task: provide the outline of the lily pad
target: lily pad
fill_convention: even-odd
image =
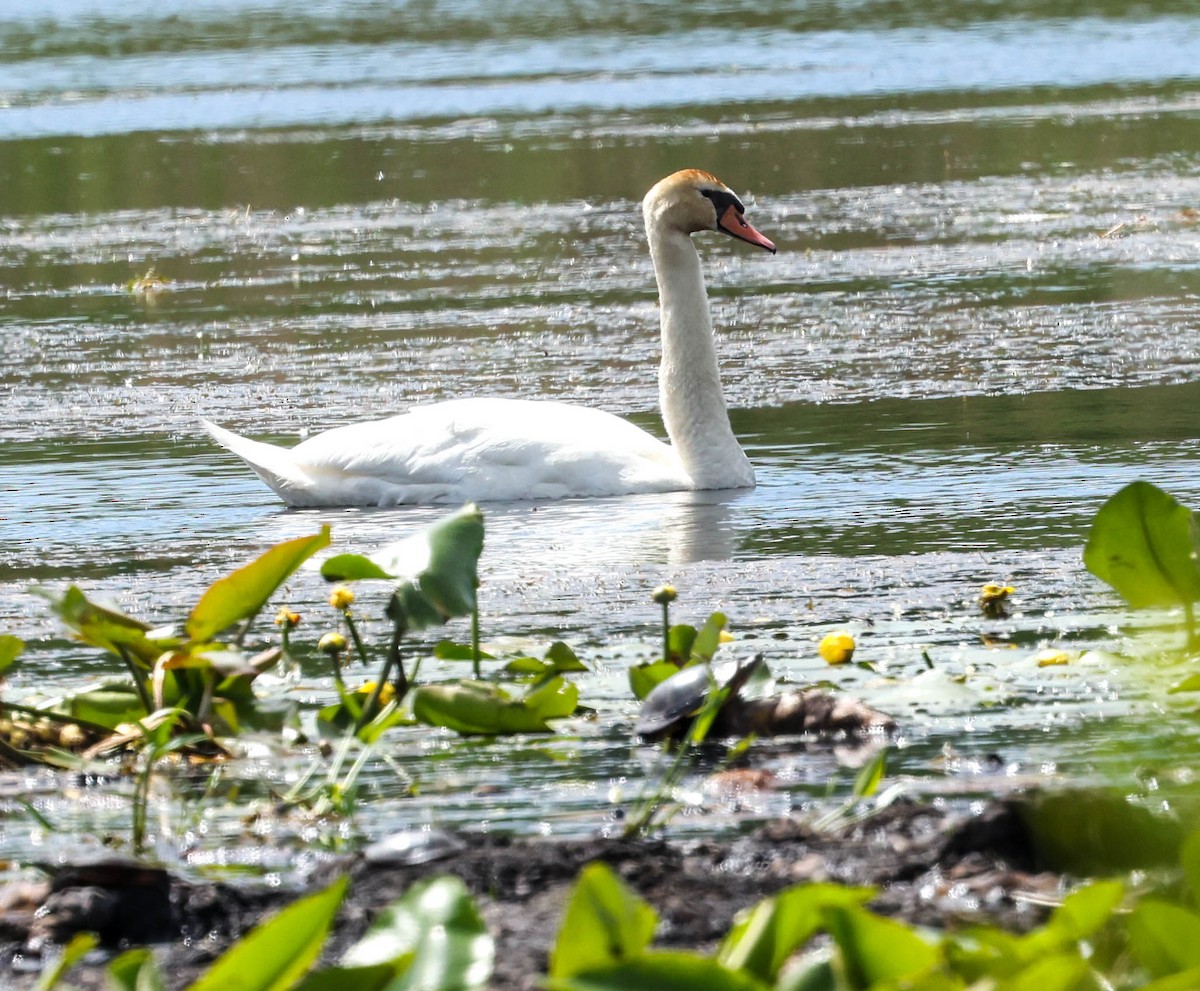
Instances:
[[[1110,585],[1133,607],[1170,606],[1200,601],[1200,536],[1194,514],[1167,493],[1147,481],[1137,481],[1120,490],[1103,505],[1095,517],[1084,553],[1085,566],[1095,575]]]

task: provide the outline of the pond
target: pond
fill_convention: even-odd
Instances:
[[[699,236],[732,424],[759,473],[754,491],[487,505],[481,600],[484,640],[534,650],[563,638],[591,668],[578,684],[596,718],[567,720],[553,737],[466,741],[431,728],[393,730],[364,778],[365,803],[343,824],[243,817],[309,765],[251,741],[246,759],[155,799],[158,854],[187,868],[279,872],[300,866],[312,841],[432,825],[568,837],[621,828],[617,815],[663,772],[660,752],[634,743],[627,666],[653,656],[659,614],[649,591],[667,580],[681,591],[674,618],[699,624],[715,608],[730,616],[732,657],[761,650],[776,677],[796,683],[827,680],[896,716],[903,728],[888,774],[911,794],[955,802],[1031,784],[1142,782],[1191,758],[1198,733],[1189,705],[1163,693],[1178,674],[1120,658],[1159,617],[1133,619],[1082,566],[1081,551],[1097,506],[1126,482],[1147,477],[1190,506],[1200,505],[1200,350],[1195,301],[1200,290],[1200,16],[1185,2],[1064,4],[1055,18],[1034,2],[583,3],[550,10],[519,3],[214,0],[128,4],[59,0],[0,12],[0,467],[0,627],[29,645],[4,688],[10,700],[49,696],[118,670],[65,636],[30,587],[74,584],[156,624],[180,621],[206,585],[275,542],[332,525],[336,550],[366,551],[437,519],[444,509],[290,511],[198,428],[198,417],[274,442],[444,398],[477,395],[567,399],[622,414],[657,433],[657,310],[638,201],[657,179],[682,166],[714,171],[745,199],[750,220],[780,247],[774,257],[719,236]],[[0,845],[9,859],[53,859],[128,829],[129,786],[39,771],[0,774]],[[782,741],[756,744],[752,763],[773,772],[776,788],[731,800],[704,795],[697,775],[670,836],[723,832],[772,815],[826,809],[847,795],[860,755]],[[320,576],[304,570],[285,589],[309,644],[332,622]],[[310,647],[289,692],[307,712],[334,697],[325,669]],[[825,632],[853,631],[867,667],[828,668],[815,650]],[[986,619],[976,599],[987,580],[1016,586],[1009,618]],[[1034,655],[1046,646],[1071,651],[1072,664],[1039,668]],[[426,661],[422,677],[453,677],[454,666]],[[383,599],[362,593],[363,614],[381,616]]]

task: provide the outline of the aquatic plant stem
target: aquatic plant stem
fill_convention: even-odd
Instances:
[[[365,647],[356,626],[349,608],[343,610],[343,616],[352,641],[361,663],[366,667],[369,662]]]
[[[356,720],[354,730],[356,734],[363,728],[376,710],[383,688],[391,674],[392,668],[396,667],[395,690],[395,699],[398,704],[408,692],[409,681],[405,672],[401,655],[401,641],[407,629],[404,611],[394,595],[387,610],[393,621],[393,628],[389,649],[372,691],[361,713]]]
[[[475,680],[480,680],[481,676],[481,660],[479,626],[479,612],[477,607],[471,611],[471,636],[473,671],[473,676]]]
[[[116,644],[117,651],[132,677],[135,689],[144,708],[146,715],[150,715],[154,710],[152,702],[140,672],[130,656],[127,649],[122,645]]]

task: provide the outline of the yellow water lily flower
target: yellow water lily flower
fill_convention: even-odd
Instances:
[[[847,631],[838,631],[828,634],[821,640],[818,649],[819,654],[829,665],[836,665],[846,663],[852,659],[856,646],[856,642],[853,636]]]
[[[382,687],[377,701],[381,705],[386,705],[395,697],[395,686],[390,682],[385,682]],[[374,680],[366,682],[356,690],[356,694],[360,694],[369,697],[375,689],[377,683]]]
[[[984,614],[990,618],[1000,618],[1007,615],[1006,606],[1007,599],[1015,590],[1014,586],[990,582],[983,585],[980,591],[980,607]]]
[[[353,591],[349,588],[345,586],[337,586],[331,591],[328,602],[334,608],[340,610],[345,610],[353,603],[355,596]]]

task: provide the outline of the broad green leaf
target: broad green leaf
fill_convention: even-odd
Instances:
[[[670,662],[678,668],[687,664],[691,657],[693,645],[697,636],[697,630],[692,625],[680,624],[671,627],[668,632],[668,657],[661,659],[665,662]]]
[[[503,668],[503,672],[516,678],[535,678],[545,676],[553,673],[553,666],[542,660],[528,655],[511,659]]]
[[[561,641],[555,641],[550,645],[545,655],[545,659],[552,667],[555,672],[562,673],[588,671],[587,667],[567,644]]]
[[[1181,971],[1140,986],[1139,991],[1196,991],[1200,986],[1200,966]]]
[[[609,867],[600,861],[586,865],[580,873],[572,890],[555,945],[550,954],[549,976],[554,987],[554,980],[570,978],[585,972],[629,961],[643,953],[651,942],[658,919],[654,909],[627,887]]]
[[[1089,939],[1111,919],[1124,897],[1124,885],[1118,881],[1103,881],[1092,883],[1069,894],[1052,914],[1042,931],[1055,938],[1065,945]]]
[[[296,986],[295,991],[384,991],[390,987],[394,979],[406,969],[412,957],[393,964],[386,964],[358,967],[327,967],[309,974]]]
[[[631,666],[628,673],[630,686],[636,698],[643,701],[657,685],[678,672],[680,668],[674,663],[660,661]]]
[[[95,933],[84,932],[74,935],[64,948],[57,961],[42,974],[32,991],[47,991],[57,986],[62,977],[79,961],[98,945],[99,939]]]
[[[454,642],[444,638],[436,643],[433,649],[433,656],[441,660],[462,661],[473,662],[475,657],[472,645]],[[480,649],[478,657],[482,660],[495,660],[494,655]]]
[[[551,991],[770,991],[770,987],[747,974],[727,969],[712,959],[698,954],[679,951],[654,951],[606,965],[557,977],[553,976],[544,984]]]
[[[1003,984],[1004,991],[1082,991],[1086,988],[1094,988],[1095,984],[1085,982],[1090,970],[1087,962],[1076,953],[1059,953],[1037,959]]]
[[[720,637],[727,624],[727,616],[720,612],[713,612],[703,626],[698,632],[691,647],[691,659],[693,663],[710,661],[715,654],[720,645]]]
[[[578,706],[579,694],[578,687],[559,676],[555,676],[526,694],[522,700],[526,706],[535,712],[544,720],[567,717],[573,714]]]
[[[1173,685],[1168,690],[1168,694],[1188,693],[1200,691],[1200,674],[1192,674]]]
[[[1157,977],[1167,976],[1180,970],[1200,967],[1200,915],[1173,904],[1146,898],[1138,904],[1128,919],[1127,928],[1130,946],[1135,955],[1151,974]]]
[[[107,970],[108,979],[114,991],[166,991],[166,984],[150,950],[145,947],[126,951],[111,962]]]
[[[260,924],[221,955],[208,971],[189,987],[189,991],[288,991],[298,982],[317,958],[345,893],[350,878],[344,876],[329,887],[296,901],[267,921]]]
[[[553,732],[541,715],[522,700],[516,700],[496,686],[481,682],[466,681],[457,683],[418,686],[411,694],[412,711],[415,718],[430,725],[446,727],[460,733],[490,735],[529,732]]]
[[[329,557],[322,564],[320,570],[322,577],[331,582],[343,582],[368,579],[395,579],[395,575],[390,574],[374,561],[365,555],[347,553]]]
[[[839,949],[842,966],[852,988],[867,988],[876,983],[906,981],[916,978],[934,966],[939,960],[938,950],[905,924],[875,915],[860,907],[838,907],[823,908],[824,924]]]
[[[1182,845],[1180,852],[1180,862],[1193,904],[1200,904],[1200,829],[1188,835]]]
[[[478,585],[477,564],[483,548],[484,527],[482,514],[475,504],[469,505],[403,540],[380,549],[368,556],[384,576],[405,579],[405,585],[423,597],[442,623],[449,617],[470,615],[477,607],[476,592]],[[404,603],[407,614],[420,622],[424,617],[406,597]],[[419,629],[423,626],[410,625],[409,629]]]
[[[77,586],[70,586],[60,598],[40,591],[49,601],[51,610],[74,632],[81,641],[120,656],[122,652],[148,669],[168,646],[178,641],[151,639],[146,636],[149,625],[119,611],[92,603]]]
[[[0,675],[9,668],[24,649],[24,642],[16,636],[8,635],[0,635]]]
[[[834,964],[834,954],[831,947],[825,946],[818,949],[809,951],[788,961],[782,968],[774,987],[774,991],[842,991]]]
[[[257,614],[271,596],[307,559],[330,543],[330,527],[324,524],[318,534],[282,542],[272,547],[254,561],[212,584],[200,598],[188,618],[185,628],[188,637],[196,641],[205,641],[233,625]]]
[[[761,901],[739,914],[717,953],[717,960],[731,969],[744,971],[768,982],[775,980],[782,966],[795,951],[805,944],[821,929],[824,919],[821,910],[834,906],[852,906],[864,904],[876,895],[875,889],[823,883],[814,883],[794,887]]]
[[[464,883],[458,877],[442,876],[417,883],[398,900],[383,910],[363,938],[344,955],[343,964],[361,966],[409,960],[401,977],[389,987],[391,991],[426,989],[453,989],[464,991],[486,987],[491,977],[495,947]]]
[[[1098,510],[1083,554],[1087,569],[1111,586],[1134,607],[1166,606],[1190,603],[1200,599],[1200,539],[1193,513],[1155,485],[1144,481],[1136,481],[1117,492]]]
[[[445,623],[450,617],[442,611],[424,595],[418,586],[412,582],[405,582],[395,588],[386,609],[387,616],[395,623],[399,624],[403,631],[418,631]]]
[[[110,685],[69,696],[63,700],[62,707],[71,717],[111,729],[121,724],[135,722],[147,715],[146,709],[132,685]]]

